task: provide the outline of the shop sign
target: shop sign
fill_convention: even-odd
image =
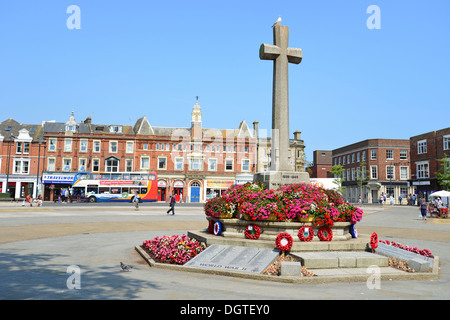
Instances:
[[[234,181],[232,180],[208,180],[207,183],[207,188],[220,189],[225,189],[231,187],[234,183]]]
[[[45,184],[72,184],[75,176],[74,174],[70,175],[47,174],[46,174],[43,174],[42,178],[42,182]]]
[[[165,188],[167,185],[165,181],[161,180],[159,181],[158,182],[158,187]]]
[[[182,181],[175,181],[174,184],[174,188],[183,188],[184,186],[184,185]]]

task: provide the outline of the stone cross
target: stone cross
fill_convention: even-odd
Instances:
[[[288,152],[289,146],[289,99],[288,76],[288,63],[292,63],[299,64],[302,60],[302,50],[298,48],[288,48],[289,32],[289,27],[281,25],[277,25],[273,26],[274,45],[266,44],[261,44],[259,54],[261,60],[274,60],[273,75],[273,90],[272,113],[272,170],[279,171],[292,171],[292,167],[288,161],[289,156]]]

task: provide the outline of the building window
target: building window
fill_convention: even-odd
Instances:
[[[449,150],[450,148],[450,135],[446,135],[444,136],[443,137],[443,149],[445,150]]]
[[[87,148],[88,142],[87,140],[80,140],[80,152],[87,152]]]
[[[131,159],[126,159],[126,163],[125,170],[126,172],[130,172],[133,171],[133,160]]]
[[[354,181],[355,179],[355,168],[351,168],[351,180]]]
[[[390,180],[395,179],[395,171],[394,166],[386,166],[386,178]]]
[[[92,164],[92,170],[95,171],[95,172],[100,171],[100,160],[98,159],[93,159]]]
[[[360,162],[360,159],[361,155],[359,151],[357,154],[357,162]]]
[[[409,167],[403,166],[401,167],[400,168],[400,179],[403,180],[408,180],[409,178]]]
[[[406,150],[400,150],[400,160],[407,160],[408,158],[408,151]]]
[[[243,159],[242,162],[242,170],[243,172],[247,172],[250,171],[250,160],[248,159]]]
[[[133,142],[127,141],[126,144],[126,153],[133,153],[133,146],[134,146]]]
[[[201,170],[201,159],[191,159],[191,170]]]
[[[351,156],[352,162],[353,164],[355,161],[355,156],[354,152]]]
[[[225,171],[233,171],[233,159],[226,159],[225,162]]]
[[[94,140],[93,145],[94,143],[93,152],[98,153],[101,151],[101,145],[100,141],[95,141]]]
[[[47,170],[50,171],[55,171],[55,158],[48,158]]]
[[[393,160],[394,158],[394,153],[392,149],[387,149],[386,152],[386,159],[389,160]]]
[[[376,180],[377,178],[378,180],[377,171],[377,166],[370,166],[371,178],[372,179]]]
[[[51,139],[53,138],[49,139],[49,147],[48,151],[52,151],[52,152],[56,151],[57,139]]]
[[[112,157],[111,158],[107,158],[105,161],[105,166],[106,172],[118,172],[119,170],[119,159]]]
[[[79,166],[78,171],[86,171],[86,164],[87,162],[85,158],[80,158],[79,161]]]
[[[208,162],[208,170],[212,171],[216,171],[217,169],[217,159],[209,159]]]
[[[143,143],[143,150],[148,150],[148,143]]]
[[[23,145],[22,142],[17,142],[16,148],[16,152],[17,154],[21,154],[22,152]]]
[[[420,163],[416,163],[417,173],[417,177],[418,179],[425,178],[429,178],[429,163],[427,162],[418,162]]]
[[[427,140],[422,140],[417,142],[417,146],[418,154],[423,154],[427,153]]]
[[[158,169],[166,170],[167,168],[167,158],[165,157],[159,157],[158,160]]]
[[[64,148],[64,152],[71,152],[72,150],[72,139],[65,139]]]
[[[28,174],[29,172],[29,160],[14,160],[14,173],[17,174]]]
[[[175,170],[183,170],[183,158],[179,157],[175,158]]]
[[[371,160],[376,160],[377,158],[376,149],[371,149]]]
[[[116,141],[110,141],[110,145],[108,146],[110,146],[109,151],[111,153],[117,153],[118,146],[118,142]]]
[[[150,167],[150,161],[149,157],[141,157],[141,169],[149,169]]]
[[[122,126],[112,125],[114,126],[110,126],[110,132],[113,133],[122,133]]]
[[[62,171],[66,172],[70,172],[71,170],[72,159],[70,158],[64,158],[63,161],[63,169]]]

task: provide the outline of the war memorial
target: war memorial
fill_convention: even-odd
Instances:
[[[302,49],[288,47],[289,28],[277,22],[273,27],[274,45],[262,44],[259,52],[260,60],[273,60],[272,140],[272,166],[270,171],[256,174],[253,183],[232,186],[220,197],[209,199],[204,208],[206,218],[205,229],[189,231],[187,235],[157,237],[135,247],[144,259],[153,267],[257,279],[262,280],[301,283],[344,281],[367,281],[368,286],[380,279],[400,280],[417,279],[437,279],[439,275],[439,258],[426,250],[414,249],[379,239],[376,233],[358,235],[357,224],[363,217],[363,210],[344,201],[341,193],[311,184],[307,172],[295,172],[288,163],[289,131],[289,104],[288,63],[299,64],[302,60]]]

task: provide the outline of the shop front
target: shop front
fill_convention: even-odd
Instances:
[[[70,189],[72,186],[74,181],[75,173],[46,172],[44,172],[42,176],[42,182],[44,186],[44,201],[57,201],[59,196],[60,196],[63,189]]]
[[[8,192],[11,198],[16,199],[24,199],[28,195],[34,196],[35,194],[36,176],[28,176],[10,175],[7,178],[6,175],[0,175],[0,184],[1,188],[0,190],[4,193]]]
[[[158,183],[158,201],[166,201],[166,197],[167,183],[165,180],[159,180]]]
[[[220,197],[224,191],[225,191],[234,184],[235,184],[235,180],[207,180],[206,185],[206,199],[217,197]]]
[[[183,194],[184,186],[184,182],[180,180],[175,180],[173,184],[173,190],[175,193],[176,201],[178,202],[182,202],[183,200]]]

